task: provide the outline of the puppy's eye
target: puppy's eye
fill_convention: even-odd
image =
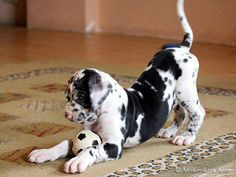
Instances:
[[[70,97],[68,96],[66,96],[67,101],[69,102],[70,101]]]

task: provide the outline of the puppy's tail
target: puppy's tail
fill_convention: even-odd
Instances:
[[[184,10],[184,0],[177,0],[177,14],[179,18],[180,22],[185,33],[183,40],[179,45],[179,43],[177,44],[167,44],[163,46],[162,45],[162,49],[164,49],[176,47],[184,47],[188,50],[190,50],[191,46],[192,46],[193,38],[193,33],[191,28],[187,20]]]
[[[187,47],[190,51],[191,45],[192,47],[193,37],[193,33],[191,28],[186,17],[184,10],[184,0],[177,0],[177,14],[181,23],[183,29],[185,33],[183,40],[181,44],[181,45]]]

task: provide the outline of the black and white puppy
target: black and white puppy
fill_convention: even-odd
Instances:
[[[85,129],[89,129],[99,134],[102,139],[102,144],[90,147],[82,151],[76,156],[65,163],[64,170],[67,173],[83,172],[90,166],[95,163],[121,158],[123,147],[132,147],[144,142],[158,133],[158,137],[169,138],[173,137],[173,144],[180,145],[188,145],[193,143],[199,130],[205,116],[205,112],[200,103],[197,91],[196,83],[199,66],[197,58],[189,52],[191,47],[193,38],[192,31],[185,16],[183,8],[183,0],[178,0],[177,10],[182,26],[185,31],[185,35],[182,43],[178,45],[169,45],[164,47],[160,52],[156,53],[147,66],[145,70],[133,85],[133,86],[127,89],[122,87],[108,74],[95,69],[86,69],[76,72],[68,82],[68,87],[66,91],[66,96],[68,100],[65,115],[67,119],[82,124]],[[46,161],[51,161],[68,156],[71,152],[71,140],[66,140],[49,149],[34,150],[29,155],[29,162],[42,163]],[[178,130],[186,116],[186,112],[190,120],[187,128],[181,135],[176,135]],[[173,123],[167,129],[161,129],[172,111],[176,111]]]

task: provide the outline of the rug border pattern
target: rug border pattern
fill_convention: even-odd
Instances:
[[[3,82],[16,80],[32,78],[48,74],[72,74],[80,68],[64,67],[52,67],[50,68],[45,68],[35,69],[28,71],[12,74],[5,75],[1,75],[0,78],[0,83]],[[200,86],[199,85],[198,90],[199,92],[203,94],[213,95],[224,96],[228,96],[236,98],[236,90],[227,89],[210,87]],[[135,82],[136,78],[134,77],[121,75],[115,74],[111,74],[111,76],[119,82],[120,81],[127,82],[131,84],[132,84]]]
[[[214,138],[189,147],[185,149],[176,151],[167,155],[163,157],[133,166],[111,173],[105,176],[106,177],[116,177],[123,176],[121,177],[140,176],[152,176],[160,174],[168,170],[173,170],[173,169],[177,172],[179,172],[183,166],[191,162],[210,157],[216,154],[216,153],[220,153],[231,149],[235,147],[236,141],[236,132],[232,133],[231,133]]]

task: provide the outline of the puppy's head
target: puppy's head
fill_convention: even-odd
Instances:
[[[109,77],[106,73],[93,69],[85,69],[75,73],[68,82],[68,86],[65,92],[65,95],[68,101],[65,112],[65,117],[70,120],[76,122],[83,124],[91,124],[95,122],[101,113],[100,107],[107,98],[111,90],[111,85]]]

